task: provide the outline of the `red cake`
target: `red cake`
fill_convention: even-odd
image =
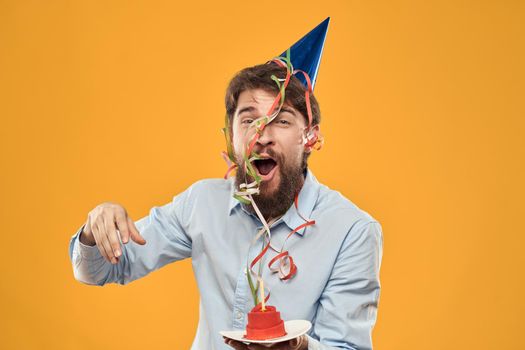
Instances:
[[[284,336],[287,334],[284,327],[284,323],[280,316],[280,312],[276,311],[276,307],[266,305],[264,311],[262,311],[262,306],[259,304],[248,313],[248,322],[244,338],[254,340],[264,340],[276,338]]]

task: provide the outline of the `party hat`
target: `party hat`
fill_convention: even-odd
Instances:
[[[290,56],[293,67],[307,73],[310,78],[313,90],[315,84],[320,63],[328,28],[330,17],[328,17],[322,22],[297,42],[290,48]],[[306,80],[302,74],[299,74],[295,76],[306,86],[308,86]],[[279,56],[286,56],[286,51]]]

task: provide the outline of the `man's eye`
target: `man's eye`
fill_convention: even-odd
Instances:
[[[285,125],[289,125],[290,123],[289,121],[282,119],[278,121],[280,122],[278,123]]]
[[[249,118],[244,119],[242,120],[242,124],[251,124],[253,121],[253,119]]]

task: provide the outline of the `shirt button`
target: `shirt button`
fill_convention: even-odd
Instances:
[[[240,320],[241,318],[242,320],[243,315],[244,314],[240,311],[237,311],[236,315],[236,319]]]

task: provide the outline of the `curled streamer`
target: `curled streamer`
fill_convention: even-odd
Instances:
[[[225,180],[233,170],[242,165],[245,171],[245,180],[234,193],[234,197],[242,203],[252,206],[263,226],[251,241],[249,249],[264,235],[261,251],[251,262],[248,258],[246,271],[249,285],[255,305],[261,302],[264,310],[264,304],[270,296],[270,291],[266,292],[262,275],[262,259],[270,248],[278,254],[270,260],[268,266],[273,273],[278,273],[281,280],[289,280],[297,273],[297,267],[288,250],[284,250],[287,240],[295,233],[305,227],[315,224],[315,220],[307,220],[298,212],[298,193],[295,194],[294,205],[299,215],[305,222],[289,233],[280,249],[274,248],[271,243],[271,234],[270,227],[277,219],[273,219],[268,224],[257,206],[252,196],[259,194],[261,179],[254,168],[253,161],[261,158],[253,149],[265,127],[275,119],[280,112],[285,100],[286,88],[292,76],[299,73],[303,74],[307,82],[307,88],[305,96],[308,118],[308,124],[306,136],[303,135],[305,147],[310,147],[319,151],[324,141],[319,133],[310,133],[312,122],[312,115],[310,101],[310,95],[312,91],[311,81],[307,73],[301,70],[294,70],[290,57],[290,50],[288,49],[285,57],[277,57],[266,63],[274,63],[287,70],[285,79],[281,79],[272,75],[272,80],[277,84],[279,92],[266,115],[253,121],[250,127],[254,129],[253,135],[243,150],[242,156],[243,160],[241,165],[238,164],[230,137],[231,127],[229,117],[226,113],[225,128],[222,129],[226,139],[227,151],[221,153],[228,166],[228,170],[224,176]],[[253,268],[259,261],[259,271],[255,272]],[[248,176],[255,180],[248,184]],[[258,282],[254,286],[254,279]],[[261,294],[261,300],[258,299]]]

